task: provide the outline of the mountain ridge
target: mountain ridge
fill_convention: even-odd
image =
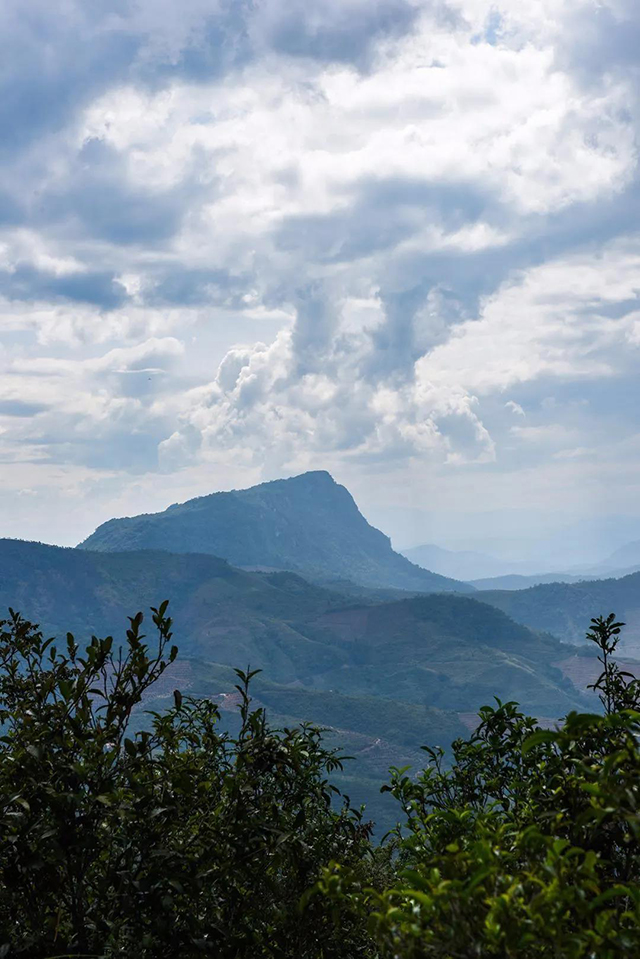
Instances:
[[[521,700],[532,708],[564,710],[576,701],[549,664],[572,652],[556,640],[518,624],[499,610],[471,596],[444,593],[424,594],[382,602],[333,591],[310,583],[292,572],[252,573],[235,568],[222,559],[203,554],[173,554],[166,551],[127,551],[120,553],[77,550],[13,540],[0,540],[0,607],[13,606],[51,635],[75,632],[79,639],[113,632],[135,611],[169,598],[181,654],[228,666],[247,665],[266,670],[274,683],[304,683],[308,688],[364,696],[372,695],[454,709],[478,707],[494,694],[511,696],[522,688]]]
[[[432,543],[426,543],[399,551],[412,562],[424,568],[430,569],[443,575],[469,582],[474,580],[504,575],[513,571],[513,564],[491,555],[474,550],[451,550]],[[526,566],[523,562],[517,565]]]
[[[535,628],[545,630],[569,643],[580,643],[590,626],[591,617],[612,612],[626,624],[620,644],[620,650],[627,655],[640,656],[640,572],[635,572],[620,578],[585,579],[575,583],[562,583],[542,584],[519,590],[483,590],[477,594],[481,601],[500,609],[517,622],[530,627],[535,623]]]
[[[285,479],[274,480],[247,489],[212,493],[173,505],[160,512],[107,520],[79,545],[78,549],[96,551],[122,551],[149,548],[178,553],[204,553],[219,556],[237,567],[258,567],[290,570],[319,582],[342,578],[367,587],[388,587],[425,592],[448,591],[472,593],[475,589],[468,584],[423,569],[392,549],[390,538],[368,523],[347,488],[337,483],[327,471],[312,471]]]

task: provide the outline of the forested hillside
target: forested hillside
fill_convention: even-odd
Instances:
[[[594,580],[568,584],[562,583],[545,584],[518,591],[482,591],[480,595],[483,602],[489,603],[505,612],[516,621],[534,628],[545,630],[568,642],[580,643],[587,629],[593,610],[616,610],[620,618],[627,624],[621,648],[626,654],[640,657],[640,573],[634,573],[618,579]]]
[[[473,710],[494,694],[523,701],[533,712],[557,716],[577,703],[576,694],[552,665],[567,653],[558,641],[517,624],[495,608],[463,596],[435,594],[382,603],[353,597],[308,583],[296,574],[248,572],[212,556],[148,551],[116,553],[73,550],[3,539],[0,543],[0,607],[20,608],[52,634],[66,627],[80,636],[109,633],[132,606],[150,605],[158,595],[169,597],[183,658],[196,658],[231,666],[242,663],[265,670],[270,681],[432,705],[449,710]]]

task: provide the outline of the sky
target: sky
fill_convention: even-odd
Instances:
[[[3,0],[0,17],[0,534],[72,546],[107,518],[157,510],[192,496],[326,468],[400,547],[426,542],[507,550],[604,551],[640,533],[640,179],[638,174],[640,6],[633,0],[184,0]]]

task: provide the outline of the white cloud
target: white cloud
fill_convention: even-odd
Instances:
[[[42,236],[32,230],[22,229],[10,230],[5,231],[0,247],[0,269],[14,274],[21,266],[31,267],[51,274],[56,277],[78,273],[82,273],[86,268],[82,262],[72,256],[56,256],[51,247]]]
[[[180,448],[192,459],[225,448],[251,449],[257,461],[264,455],[264,439],[267,435],[271,458],[279,455],[282,468],[294,468],[304,454],[332,455],[338,450],[351,457],[440,457],[449,463],[490,462],[496,458],[496,442],[483,422],[480,401],[521,384],[554,378],[562,383],[612,377],[619,369],[621,352],[634,362],[628,351],[636,333],[636,313],[617,319],[605,316],[606,308],[634,297],[640,271],[640,244],[618,241],[596,254],[581,254],[552,261],[512,277],[482,304],[479,316],[465,320],[430,344],[425,340],[411,375],[400,382],[375,366],[378,343],[372,335],[380,327],[379,301],[365,301],[372,323],[352,323],[353,303],[332,303],[333,332],[302,371],[293,331],[282,333],[272,345],[230,351],[224,359],[211,386],[196,393],[182,415],[182,427],[169,440],[174,463]],[[510,426],[509,435],[551,448],[576,438],[562,424]],[[512,399],[503,405],[523,417],[523,407]]]
[[[417,363],[417,377],[440,383],[460,383],[480,395],[548,375],[570,379],[613,375],[626,347],[635,338],[636,313],[616,319],[603,315],[608,306],[634,300],[637,294],[640,263],[640,240],[614,243],[595,254],[579,254],[554,260],[508,281],[485,301],[479,318],[462,324],[452,331],[451,338]]]
[[[562,396],[553,407],[542,400],[582,383],[585,392],[630,374],[640,342],[637,147],[637,91],[620,31],[640,22],[633,4],[613,1],[599,4],[601,32],[575,30],[593,12],[590,0],[478,0],[291,3],[223,4],[189,0],[180,7],[144,1],[127,10],[89,9],[71,1],[56,21],[39,1],[32,11],[42,30],[55,31],[49,75],[59,114],[28,119],[23,103],[4,98],[18,127],[0,177],[0,423],[0,453],[14,462],[23,446],[50,483],[68,484],[74,471],[110,472],[123,489],[143,469],[176,477],[228,476],[233,483],[311,465],[360,470],[499,472],[516,454],[571,466],[572,450],[589,449],[584,418]],[[39,47],[16,3],[11,5],[6,26],[30,51]],[[77,35],[87,56],[64,62],[65,50]],[[38,482],[15,475],[14,488],[39,489]],[[598,66],[597,81],[586,78],[585,60]],[[596,398],[588,415],[599,422]]]

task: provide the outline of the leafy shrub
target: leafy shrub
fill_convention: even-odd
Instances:
[[[141,633],[142,614],[131,619],[124,650],[115,648],[112,638],[94,638],[83,653],[69,633],[63,650],[17,614],[0,626],[0,956],[43,957],[69,955],[109,957],[292,957],[353,957],[368,954],[369,943],[358,918],[345,914],[338,928],[319,901],[312,902],[301,922],[299,899],[332,858],[354,865],[363,863],[370,830],[347,805],[334,812],[329,775],[342,764],[339,756],[323,747],[319,730],[311,726],[278,731],[270,728],[262,711],[251,708],[248,691],[251,674],[238,671],[241,727],[237,737],[220,731],[218,707],[212,701],[183,699],[177,691],[167,712],[152,714],[151,731],[131,732],[131,718],[147,688],[157,680],[176,656],[165,604],[152,613],[157,636],[152,650]]]
[[[400,851],[398,879],[382,893],[372,890],[344,863],[327,868],[317,889],[336,903],[347,903],[353,914],[367,920],[382,957],[409,959],[450,959],[491,956],[524,959],[538,957],[615,959],[640,956],[640,718],[637,680],[620,671],[613,657],[622,625],[612,616],[595,620],[588,638],[596,643],[604,670],[593,687],[599,692],[605,715],[570,714],[558,730],[541,730],[511,702],[482,709],[480,727],[468,741],[456,741],[452,768],[444,769],[441,750],[426,749],[430,763],[415,781],[402,769],[395,769],[389,788],[404,809],[406,828]]]
[[[453,743],[454,762],[447,768],[442,749],[425,748],[429,764],[416,778],[396,768],[386,789],[399,803],[405,823],[379,847],[372,847],[369,826],[345,803],[335,811],[330,775],[343,767],[340,756],[324,747],[317,727],[275,730],[249,699],[250,672],[237,671],[241,724],[237,736],[221,730],[216,703],[174,695],[166,712],[151,714],[151,730],[137,732],[143,695],[177,655],[165,604],[152,612],[157,638],[152,650],[142,634],[142,614],[131,619],[124,651],[95,636],[83,653],[69,634],[63,651],[17,614],[0,626],[0,957],[139,957],[145,959],[215,955],[225,959],[466,959],[479,956],[506,959],[629,959],[640,955],[640,687],[634,677],[620,670],[614,656],[622,625],[613,616],[593,621],[589,639],[596,645],[603,671],[593,687],[600,696],[603,714],[570,714],[559,728],[544,730],[510,702],[482,708],[477,732]]]

